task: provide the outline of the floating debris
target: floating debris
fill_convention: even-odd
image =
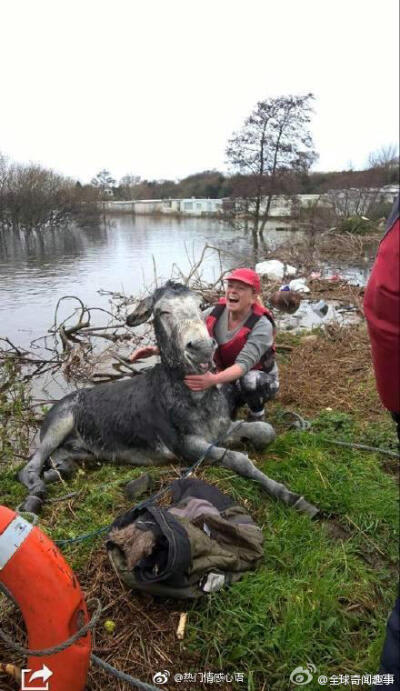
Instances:
[[[353,324],[357,324],[361,321],[361,316],[356,306],[351,304],[345,304],[338,300],[321,300],[317,302],[310,300],[302,300],[300,306],[294,314],[276,314],[276,321],[278,329],[282,331],[287,331],[300,332],[322,327],[333,323],[342,326]]]
[[[289,282],[289,289],[295,292],[309,293],[311,289],[307,286],[306,279],[304,278],[297,278],[299,279],[294,279]]]

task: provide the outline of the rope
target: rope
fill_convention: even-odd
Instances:
[[[14,651],[25,656],[42,657],[59,653],[72,645],[79,639],[86,635],[89,631],[95,627],[99,619],[102,612],[102,607],[100,601],[96,598],[89,600],[88,605],[96,601],[97,607],[90,621],[69,638],[63,642],[52,647],[38,650],[30,649],[26,648],[13,640],[0,629],[0,637],[7,646]],[[96,656],[93,653],[90,658],[98,665],[114,676],[134,686],[143,691],[158,691],[159,688],[140,681],[123,672],[121,672]],[[4,585],[0,583],[0,590],[17,605],[14,598],[10,592]]]
[[[184,479],[193,473],[198,468],[208,455],[212,448],[218,445],[226,439],[233,430],[229,428],[228,432],[218,440],[210,444],[202,456],[193,463],[180,477],[180,479]],[[80,542],[97,536],[105,532],[110,529],[112,524],[110,524],[95,531],[78,536],[74,538],[66,539],[54,540],[55,544],[59,546]],[[173,483],[155,493],[148,498],[138,503],[134,508],[139,510],[163,496],[169,491]],[[242,425],[244,421],[239,421],[235,427],[235,431]]]
[[[119,679],[124,681],[132,685],[143,691],[159,691],[160,687],[151,685],[141,681],[125,673],[118,670],[100,658],[93,654],[92,653],[91,658],[93,662],[101,667],[106,671]]]
[[[303,430],[307,430],[311,429],[311,422],[305,419],[297,413],[292,411],[286,411],[283,413],[283,417],[292,416],[296,420],[288,427]]]
[[[392,457],[399,458],[399,453],[391,450],[380,448],[359,443],[349,442],[323,437],[319,438],[324,442],[347,447],[359,449],[367,451],[379,453],[391,456]],[[312,423],[304,419],[297,413],[290,411],[286,411],[283,416],[290,416],[294,417],[296,421],[289,426],[304,431],[310,431],[314,433],[312,429]]]
[[[107,531],[110,527],[110,524],[90,533],[83,534],[74,538],[67,539],[53,540],[56,545],[61,546],[74,543],[83,541],[91,538],[101,534]]]
[[[98,621],[102,612],[102,607],[100,602],[97,598],[93,598],[87,602],[89,603],[96,603],[96,609],[88,623],[87,623],[74,634],[63,642],[52,647],[38,650],[28,649],[12,640],[0,628],[0,637],[7,646],[13,650],[25,656],[42,657],[59,653],[74,644],[79,639],[85,636],[90,630],[94,628]],[[9,596],[9,592],[4,587],[0,586],[4,593]]]
[[[90,621],[69,638],[63,642],[55,646],[49,648],[38,650],[28,649],[12,640],[0,629],[0,637],[7,646],[13,650],[25,656],[41,657],[59,653],[69,647],[90,630],[94,628],[98,621],[102,611],[102,607],[100,602],[97,598],[93,598],[87,603],[97,602],[97,608],[92,616]],[[158,691],[159,687],[150,685],[114,668],[113,666],[92,654],[91,659],[106,671],[121,680],[122,680],[143,691]],[[203,455],[193,463],[181,477],[183,479],[189,476],[197,469],[207,456],[212,448],[223,441],[231,432],[230,428],[227,433],[219,440],[210,444]],[[85,540],[102,533],[109,529],[112,525],[108,525],[95,531],[66,540],[59,540],[53,541],[59,545],[67,544]],[[154,494],[152,496],[136,505],[138,509],[147,505],[163,495],[171,488],[172,484]],[[8,589],[0,583],[0,588],[6,596],[15,601]],[[25,512],[33,517],[34,525],[38,519],[36,515],[29,512]],[[235,427],[236,431],[244,422],[240,421]]]
[[[20,510],[21,505],[23,504],[21,502],[16,508],[15,510],[18,514],[23,516],[25,515],[29,517],[31,521],[33,526],[34,526],[38,523],[39,517],[38,515],[32,512]]]
[[[328,438],[322,437],[321,436],[321,440],[328,443],[360,449],[373,452],[376,452],[398,458],[400,457],[399,453],[397,452],[386,449],[371,446],[357,443],[346,442]]]

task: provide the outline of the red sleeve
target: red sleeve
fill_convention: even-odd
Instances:
[[[395,412],[400,412],[400,251],[400,222],[398,212],[379,247],[367,287],[364,300],[364,308],[370,337],[377,388],[383,405],[389,410]]]

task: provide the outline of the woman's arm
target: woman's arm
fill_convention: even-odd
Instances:
[[[159,350],[157,346],[146,346],[138,349],[133,352],[129,357],[130,362],[134,362],[140,359],[144,359],[150,357],[154,355],[159,355]]]
[[[216,373],[207,372],[206,374],[198,375],[189,375],[185,377],[184,381],[187,387],[194,391],[202,391],[217,385],[230,382],[240,378],[244,374],[244,370],[240,365],[235,363],[235,364],[226,369]]]
[[[273,342],[273,328],[271,322],[264,316],[257,322],[248,336],[246,343],[237,357],[235,363],[241,366],[243,370],[243,374],[245,374],[259,362],[268,349],[272,348]]]

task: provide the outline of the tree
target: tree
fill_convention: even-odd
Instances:
[[[135,190],[139,184],[141,180],[140,176],[130,173],[126,174],[120,179],[118,187],[114,191],[114,192],[118,199],[125,200],[130,200],[135,198]]]
[[[25,231],[64,227],[73,222],[83,226],[97,224],[99,219],[96,199],[93,198],[93,187],[85,188],[72,180],[36,164],[25,165],[6,161],[5,157],[0,154],[0,231],[18,230]]]
[[[116,180],[114,179],[109,171],[105,169],[103,169],[91,180],[91,184],[98,189],[102,198],[106,189],[112,187],[116,184]]]
[[[368,161],[369,168],[380,172],[381,174],[382,184],[394,184],[398,183],[399,173],[399,153],[397,145],[390,145],[381,147],[380,149],[369,154]]]
[[[140,183],[141,179],[141,177],[130,173],[123,176],[120,180],[119,185],[123,187],[132,187]]]
[[[317,158],[309,128],[309,124],[311,120],[313,95],[310,93],[302,96],[291,95],[260,101],[246,120],[240,131],[233,134],[226,149],[227,158],[235,171],[246,176],[247,197],[245,201],[247,212],[252,217],[253,227],[253,238],[257,242],[257,232],[262,239],[264,229],[270,213],[272,199],[278,188],[285,185],[285,180],[295,173],[306,173]]]

